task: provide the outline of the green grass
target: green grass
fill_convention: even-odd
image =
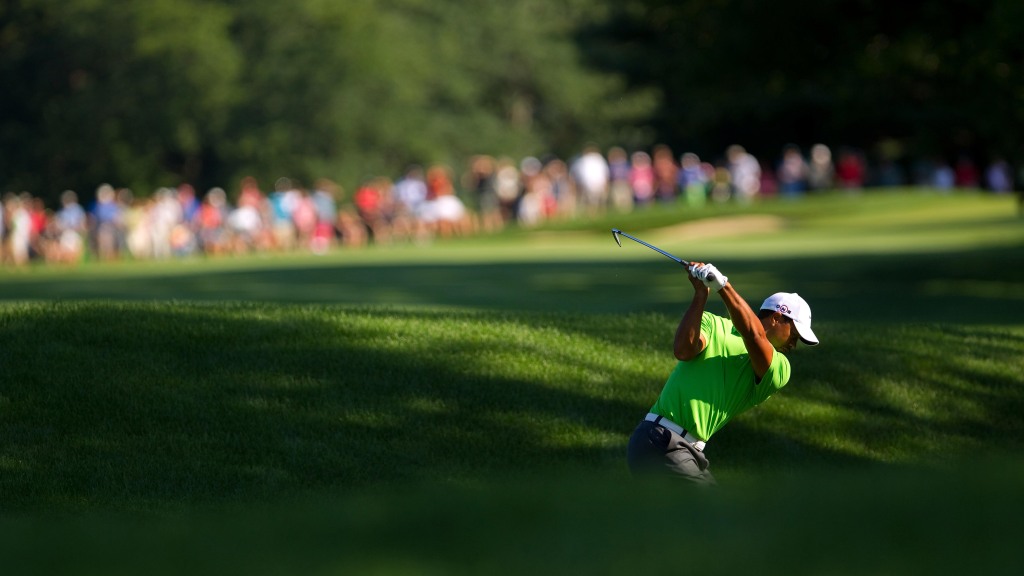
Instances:
[[[713,572],[808,573],[1006,572],[1022,558],[1005,533],[1024,510],[1019,487],[1024,468],[1024,227],[1009,199],[970,194],[940,195],[898,191],[692,211],[663,208],[585,223],[560,223],[532,232],[514,230],[491,237],[309,256],[84,265],[70,269],[0,270],[0,528],[8,573],[190,573],[205,572],[434,574],[554,572],[631,573],[640,565],[670,568],[689,557],[678,546],[700,541],[697,565]],[[618,249],[607,232],[614,225],[686,258],[714,260],[753,305],[775,290],[799,291],[812,305],[821,346],[793,354],[794,380],[781,393],[716,434],[707,451],[721,488],[699,491],[632,482],[624,468],[625,438],[652,403],[671,367],[670,338],[691,291],[678,265],[632,242]],[[777,217],[776,231],[725,232],[729,216]],[[719,224],[698,236],[670,227],[701,216]],[[964,547],[987,551],[982,559],[952,553]]]

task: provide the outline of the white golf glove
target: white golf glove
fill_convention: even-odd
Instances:
[[[723,274],[712,264],[705,264],[701,266],[691,266],[689,269],[691,274],[702,281],[706,286],[716,292],[720,291],[724,287],[728,281],[728,277]]]

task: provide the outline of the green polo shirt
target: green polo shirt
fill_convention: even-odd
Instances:
[[[742,338],[730,320],[705,311],[701,323],[701,332],[708,344],[703,352],[692,360],[678,362],[651,411],[677,423],[700,439],[707,441],[732,418],[760,404],[784,386],[790,378],[791,369],[789,361],[782,353],[775,350],[769,369],[758,384]]]

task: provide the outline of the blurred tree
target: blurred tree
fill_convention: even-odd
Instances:
[[[771,3],[754,0],[623,0],[613,4],[613,15],[587,34],[591,63],[628,73],[632,85],[660,89],[664,100],[654,121],[659,140],[716,155],[732,142],[741,142],[765,155],[778,152],[784,143],[841,142],[868,148],[880,140],[897,140],[922,153],[945,152],[959,148],[1008,147],[1017,141],[1000,125],[1021,120],[1024,112],[1024,76],[1010,72],[1021,69],[1023,38],[1015,29],[1022,16],[1022,4],[1015,0],[910,0],[898,3],[869,0],[780,0]]]
[[[428,2],[421,0],[359,0],[342,4],[320,0],[304,0],[285,5],[272,0],[238,2],[235,38],[247,59],[242,91],[250,95],[235,112],[231,130],[239,135],[228,156],[241,172],[259,174],[265,180],[286,173],[305,181],[326,174],[351,182],[374,173],[394,173],[407,163],[447,162],[454,165],[470,155],[483,152],[517,155],[573,152],[587,139],[609,139],[651,110],[654,102],[643,94],[628,94],[624,81],[613,74],[585,71],[571,35],[578,15],[562,11],[576,2],[469,0],[461,2]]]
[[[139,194],[182,181],[232,189],[239,178],[252,174],[266,185],[281,175],[307,182],[326,175],[351,188],[367,175],[396,175],[407,162],[457,164],[474,153],[571,156],[587,142],[641,149],[661,142],[712,157],[737,142],[768,158],[787,143],[839,142],[868,148],[884,140],[890,150],[947,155],[963,150],[1024,160],[1024,150],[1012,127],[1024,119],[1024,40],[1015,27],[1024,17],[1020,0],[909,0],[897,3],[874,0],[398,0],[147,0],[6,0],[0,8],[0,187],[29,190],[52,199],[65,187],[89,194],[101,181],[135,188]]]
[[[147,2],[103,2],[92,0],[24,0],[5,3],[0,18],[0,86],[0,170],[6,186],[30,189],[39,195],[53,199],[65,188],[91,191],[99,182],[112,181],[119,186],[130,186],[148,195],[150,188],[199,178],[226,124],[223,120],[235,100],[233,84],[240,58],[227,33],[229,14],[221,7],[197,0],[154,0]]]

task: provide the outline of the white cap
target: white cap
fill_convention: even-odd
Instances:
[[[808,345],[817,345],[819,342],[811,328],[811,310],[806,301],[796,293],[779,292],[768,297],[761,306],[762,310],[770,310],[778,312],[791,319],[796,328],[801,341]]]

